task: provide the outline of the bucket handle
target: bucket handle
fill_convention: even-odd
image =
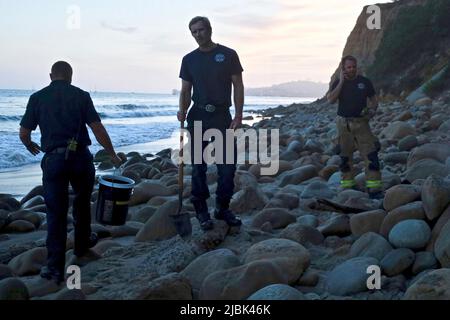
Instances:
[[[116,176],[117,174],[117,172],[118,170],[121,177],[122,173],[120,169],[120,166],[119,168],[115,168],[113,172],[113,176]],[[113,179],[112,184],[112,188],[114,188],[115,180],[116,179]]]

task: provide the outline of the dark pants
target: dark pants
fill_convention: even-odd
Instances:
[[[201,142],[205,131],[212,128],[217,129],[222,133],[223,139],[223,164],[216,163],[218,174],[218,184],[216,192],[216,201],[227,207],[233,194],[234,188],[234,177],[236,169],[236,143],[234,138],[233,141],[234,156],[231,163],[227,163],[226,158],[227,154],[226,149],[226,129],[228,129],[232,121],[230,113],[228,109],[224,111],[217,111],[212,113],[194,107],[190,109],[187,118],[188,124],[187,128],[191,137],[190,149],[192,165],[192,182],[191,201],[202,200],[207,200],[210,196],[206,177],[207,165],[202,156],[201,164],[194,164],[194,142],[196,138],[194,134],[194,121],[202,121],[202,136],[196,139]],[[201,147],[202,155],[204,150],[209,143],[208,141],[203,141]]]
[[[74,247],[74,254],[79,256],[84,254],[89,248],[89,243],[91,232],[90,200],[93,188],[95,177],[95,168],[93,164],[93,155],[87,150],[71,154],[67,161],[64,154],[55,154],[47,153],[42,160],[41,165],[43,172],[43,180],[44,196],[47,209],[47,223],[48,231],[46,244],[48,252],[48,268],[52,271],[58,272],[64,275],[65,258],[67,234],[67,215],[69,203],[68,187],[70,182],[75,195],[73,203],[73,218],[75,238]]]

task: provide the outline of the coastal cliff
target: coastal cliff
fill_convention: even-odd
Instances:
[[[389,94],[404,97],[428,81],[448,64],[450,60],[450,0],[404,0],[391,3],[376,4],[380,7],[381,21],[381,29],[369,29],[366,22],[373,13],[367,13],[368,6],[364,7],[356,22],[355,26],[347,40],[342,56],[353,55],[358,59],[362,74],[372,79],[376,87],[385,95]],[[334,80],[338,74],[339,67],[330,79]]]

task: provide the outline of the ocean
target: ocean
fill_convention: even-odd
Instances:
[[[92,92],[91,96],[97,111],[111,138],[113,145],[117,148],[158,141],[170,138],[172,134],[179,126],[176,116],[178,108],[178,96],[169,94],[119,93]],[[0,172],[9,171],[35,163],[41,162],[42,154],[33,157],[22,144],[18,136],[20,121],[25,111],[29,96],[35,91],[28,90],[8,90],[0,89]],[[251,115],[245,110],[260,110],[295,103],[307,103],[313,101],[317,98],[267,97],[257,97],[249,96],[245,98],[244,116]],[[93,154],[101,148],[89,130],[93,144],[90,148]],[[32,140],[40,144],[40,133],[38,129],[32,133]],[[234,114],[234,106],[230,109]],[[7,183],[3,180],[0,184]]]

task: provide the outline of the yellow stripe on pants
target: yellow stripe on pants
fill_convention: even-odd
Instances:
[[[382,181],[380,180],[367,180],[366,183],[366,187],[369,188],[381,188],[382,186]]]
[[[341,187],[346,188],[350,188],[356,185],[355,181],[353,180],[341,180],[340,183]]]

